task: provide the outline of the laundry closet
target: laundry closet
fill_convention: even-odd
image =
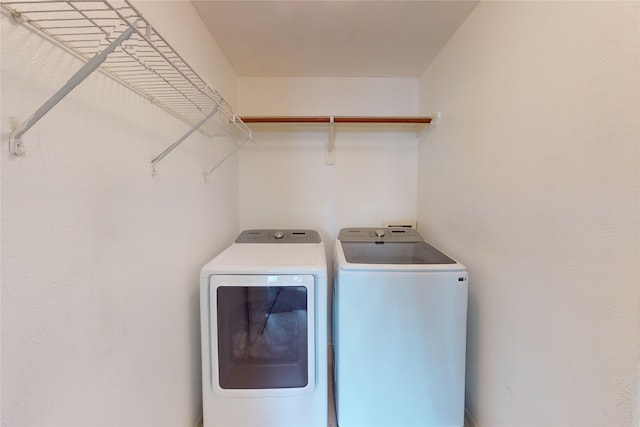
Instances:
[[[131,89],[96,69],[15,141],[10,137],[85,63],[3,9],[1,20],[1,201],[2,425],[51,425],[195,426],[202,413],[198,279],[201,267],[233,241],[242,229],[283,227],[319,230],[329,255],[340,229],[347,226],[382,226],[387,222],[414,222],[428,241],[465,263],[470,277],[465,406],[475,425],[638,425],[640,421],[640,263],[640,90],[638,40],[639,2],[480,2],[419,77],[239,77],[189,2],[131,2],[145,22],[172,50],[162,52],[171,62],[180,59],[216,100],[199,118],[216,110],[202,132],[162,107],[159,96]],[[329,123],[242,123],[238,116],[328,117]],[[336,123],[336,117],[426,117],[430,123]]]

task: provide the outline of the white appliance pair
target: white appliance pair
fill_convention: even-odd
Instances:
[[[337,417],[339,427],[409,427],[462,426],[464,417],[464,383],[466,339],[467,275],[464,266],[427,244],[415,230],[402,228],[349,228],[339,231],[334,254],[334,376]],[[201,269],[201,294],[203,393],[203,418],[205,427],[326,427],[328,407],[327,336],[327,270],[325,249],[318,232],[310,230],[246,230],[228,248]]]

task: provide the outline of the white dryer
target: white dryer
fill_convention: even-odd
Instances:
[[[337,420],[340,427],[389,427],[464,426],[465,361],[468,276],[464,266],[427,244],[416,230],[404,228],[347,228],[340,231],[335,247],[334,260],[334,373]]]
[[[204,427],[326,427],[328,409],[327,382],[327,270],[325,248],[317,230],[246,230],[240,234],[234,243],[202,268],[200,283],[203,404]]]

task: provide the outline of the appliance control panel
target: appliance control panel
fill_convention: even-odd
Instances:
[[[253,230],[245,230],[236,238],[235,243],[285,243],[289,244],[294,243],[321,243],[322,241],[318,232],[314,230],[282,229],[257,229]]]
[[[361,227],[359,228],[345,228],[341,229],[338,236],[338,240],[345,242],[423,242],[424,240],[417,230],[410,228],[402,227],[374,228]]]

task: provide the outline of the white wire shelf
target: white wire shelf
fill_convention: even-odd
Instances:
[[[153,166],[197,129],[210,136],[225,134],[244,142],[252,137],[251,131],[233,111],[231,107],[217,91],[210,87],[127,0],[2,0],[1,6],[4,12],[11,15],[16,21],[30,26],[70,51],[87,62],[81,71],[72,77],[64,88],[44,105],[35,114],[12,133],[14,141],[12,152],[21,155],[22,145],[18,139],[41,117],[96,68],[128,87],[192,127],[188,133],[153,160]]]

